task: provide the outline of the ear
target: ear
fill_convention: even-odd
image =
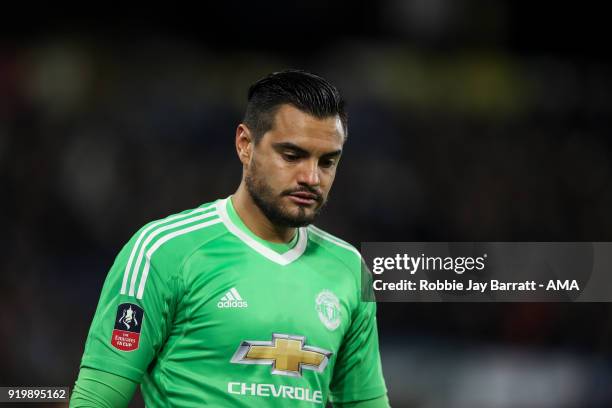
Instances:
[[[247,165],[250,163],[253,151],[254,140],[249,129],[245,124],[242,123],[238,125],[236,130],[235,143],[237,153],[239,158],[243,165]]]

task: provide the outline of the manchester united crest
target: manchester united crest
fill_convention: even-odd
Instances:
[[[324,290],[317,295],[315,303],[315,307],[321,322],[323,323],[326,328],[333,331],[340,325],[341,319],[341,310],[339,300],[335,294],[328,290]]]

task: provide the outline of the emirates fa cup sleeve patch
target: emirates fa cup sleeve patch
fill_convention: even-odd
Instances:
[[[137,305],[130,303],[122,303],[118,307],[115,323],[111,341],[112,346],[122,351],[132,351],[138,349],[139,343],[139,339],[144,317],[144,312],[142,308]]]

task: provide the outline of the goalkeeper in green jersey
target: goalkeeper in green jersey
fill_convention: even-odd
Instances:
[[[236,129],[235,147],[243,168],[242,180],[234,195],[146,224],[125,244],[108,274],[87,339],[79,373],[70,402],[70,407],[119,407],[127,405],[139,383],[148,407],[324,407],[329,400],[335,407],[388,407],[380,360],[376,322],[376,303],[361,300],[361,255],[350,245],[311,224],[328,197],[347,135],[347,118],[339,91],[320,76],[293,70],[270,74],[250,87],[245,117]]]

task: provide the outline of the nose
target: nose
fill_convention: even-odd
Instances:
[[[312,186],[318,186],[320,183],[320,179],[318,162],[315,160],[305,160],[300,167],[298,175],[298,183],[307,185]]]

